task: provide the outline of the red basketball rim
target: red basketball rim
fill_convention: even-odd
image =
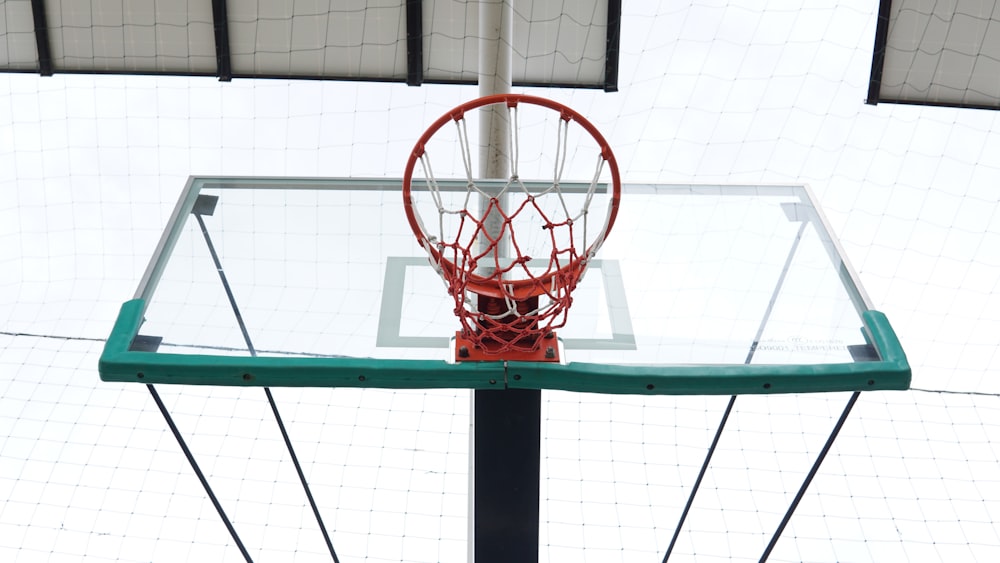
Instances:
[[[560,103],[542,97],[517,94],[499,94],[479,98],[459,105],[436,120],[417,141],[406,164],[402,186],[404,206],[408,221],[420,245],[428,250],[445,272],[448,279],[454,279],[456,265],[445,257],[434,245],[429,243],[429,237],[422,230],[414,208],[411,193],[412,176],[416,163],[425,151],[426,144],[446,123],[463,119],[466,112],[491,104],[504,103],[509,107],[524,103],[546,107],[559,112],[562,119],[574,121],[586,130],[599,145],[601,154],[609,168],[612,180],[611,206],[607,221],[602,232],[581,256],[589,256],[594,245],[601,243],[610,231],[617,215],[620,200],[621,184],[619,168],[611,147],[597,128],[580,113]],[[565,275],[575,278],[585,265],[582,258],[578,257],[559,269],[533,279],[505,280],[503,290],[498,286],[496,281],[468,271],[467,286],[475,293],[499,298],[508,297],[523,299],[547,292],[553,277]]]

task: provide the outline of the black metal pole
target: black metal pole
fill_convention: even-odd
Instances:
[[[536,389],[474,390],[474,461],[473,520],[474,563],[538,563],[539,527],[541,392]]]

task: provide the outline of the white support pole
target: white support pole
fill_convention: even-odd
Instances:
[[[479,0],[479,96],[510,93],[512,84],[512,60],[513,0]],[[486,178],[505,178],[508,173],[506,153],[508,146],[508,130],[506,122],[506,109],[498,108],[493,113],[488,110],[481,111],[480,148],[480,174]]]
[[[479,0],[479,96],[510,93],[512,84],[513,0]],[[485,107],[480,110],[479,155],[479,178],[506,180],[510,175],[509,158],[509,144],[510,140],[507,108],[501,105]],[[496,238],[502,227],[502,218],[494,212],[486,218],[485,230]],[[500,258],[506,258],[509,254],[506,241],[497,248]],[[480,203],[480,212],[485,213],[490,198],[482,197]],[[506,209],[506,201],[501,200],[500,205]]]

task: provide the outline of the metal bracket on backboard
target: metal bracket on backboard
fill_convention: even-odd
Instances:
[[[878,354],[874,347],[869,344],[863,345],[851,345],[847,346],[849,352],[852,358],[856,362],[871,362],[879,360]]]
[[[159,348],[162,342],[163,338],[159,336],[154,336],[137,334],[132,341],[128,351],[152,352],[156,352]]]
[[[211,216],[213,215],[220,196],[203,194],[199,194],[194,203],[191,212],[193,215]]]

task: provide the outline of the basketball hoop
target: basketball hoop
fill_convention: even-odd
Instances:
[[[512,94],[482,97],[458,106],[435,121],[418,140],[408,159],[402,183],[404,206],[410,226],[453,299],[461,327],[456,334],[456,361],[485,360],[522,360],[559,361],[554,330],[564,327],[573,292],[613,225],[619,205],[621,186],[619,170],[612,150],[597,128],[579,113],[559,103],[540,97]],[[510,173],[504,180],[474,180],[465,117],[468,111],[489,106],[506,107],[509,135],[508,158]],[[521,180],[518,171],[520,163],[519,107],[540,109],[546,114],[540,122],[555,125],[555,146],[552,177],[540,182]],[[448,122],[456,124],[457,143],[467,185],[463,192],[444,192],[433,174],[427,145]],[[566,180],[567,162],[579,162],[581,152],[593,151],[585,178],[570,189]],[[597,200],[607,202],[603,225],[595,227],[590,219],[592,206]],[[422,182],[413,181],[418,160],[425,175]],[[527,133],[533,143],[545,137],[533,129]],[[420,213],[421,206],[433,221],[425,222]],[[581,146],[568,147],[570,139]],[[426,194],[419,204],[417,194]],[[607,172],[611,181],[601,179]]]

